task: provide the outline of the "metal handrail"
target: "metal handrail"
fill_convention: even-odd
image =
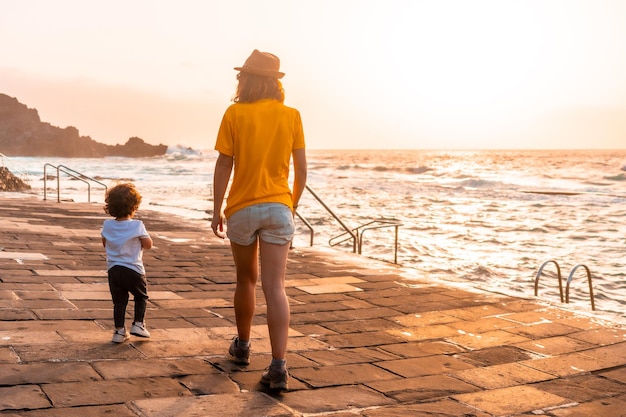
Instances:
[[[537,273],[535,278],[534,295],[538,296],[538,289],[539,279],[545,266],[550,263],[554,263],[557,270],[557,277],[559,286],[560,300],[562,304],[564,302],[569,304],[569,297],[570,287],[574,274],[579,267],[583,267],[586,271],[589,288],[591,305],[593,311],[595,311],[595,304],[592,281],[592,278],[590,270],[585,264],[577,264],[572,270],[567,278],[565,294],[565,300],[564,300],[562,283],[561,270],[558,263],[554,260],[548,260],[542,264]]]
[[[398,242],[398,229],[402,224],[394,219],[381,219],[373,220],[354,229],[352,229],[345,224],[325,203],[309,185],[304,186],[311,194],[343,228],[344,232],[328,240],[331,247],[352,239],[353,253],[362,254],[363,239],[364,231],[389,227],[395,227],[394,254],[394,263],[397,264]],[[314,230],[312,225],[302,216],[296,210],[296,215],[303,221],[308,228],[311,234],[310,241],[310,245],[313,246]],[[338,238],[342,240],[337,241]]]
[[[394,219],[377,219],[359,226],[351,230],[357,237],[358,244],[357,249],[357,254],[362,254],[363,240],[365,231],[369,230],[394,227],[395,231],[394,246],[394,263],[397,263],[398,241],[398,229],[402,224],[398,221]],[[340,244],[352,238],[345,232],[341,234],[333,237],[329,241],[329,245],[332,247]]]
[[[358,238],[356,234],[347,226],[340,219],[324,202],[311,188],[308,184],[305,187],[313,196],[329,213],[342,227],[345,231],[345,233],[349,234],[353,241],[353,252],[356,253],[357,251],[357,242]]]
[[[561,270],[559,264],[554,260],[548,260],[542,264],[537,273],[535,279],[534,293],[536,297],[538,294],[538,289],[539,279],[545,266],[550,263],[554,263],[556,267],[557,271],[557,276],[559,288],[560,300],[562,304],[564,302],[563,291],[562,281],[561,274]]]
[[[310,246],[313,246],[314,242],[314,229],[310,222],[306,219],[299,213],[298,213],[296,209],[295,213],[298,218],[306,225],[309,230],[310,234]]]
[[[9,161],[11,164],[10,170],[13,174],[17,173],[23,181],[28,181],[27,177],[27,173],[28,169],[22,166],[12,158],[2,153],[0,153],[1,166],[3,167],[10,168],[5,165],[5,160]]]
[[[588,282],[590,294],[590,298],[592,310],[595,311],[594,293],[593,292],[592,279],[590,269],[586,265],[582,264],[578,264],[573,268],[568,277],[566,287],[566,303],[569,303],[569,294],[570,284],[572,280],[573,276],[575,272],[579,267],[583,267],[586,271]]]
[[[397,264],[398,240],[398,232],[399,228],[402,224],[395,220],[375,220],[368,223],[358,227],[361,229],[359,237],[358,252],[360,254],[362,253],[363,237],[366,230],[370,230],[383,228],[394,227],[395,231],[394,246],[394,263]]]
[[[55,166],[47,162],[44,166],[44,200],[48,199],[47,198],[47,177],[46,168],[49,166],[56,169],[57,173],[56,177],[57,183],[57,202],[61,202],[60,195],[60,171],[70,176],[87,184],[88,194],[88,202],[91,202],[90,198],[91,194],[91,183],[88,181],[92,181],[104,187],[106,192],[108,188],[107,185],[91,177],[85,175],[73,169],[61,164],[62,165]]]

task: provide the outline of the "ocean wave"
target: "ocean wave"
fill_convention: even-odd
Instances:
[[[204,156],[202,151],[181,145],[177,145],[173,146],[168,146],[165,156],[168,160],[181,160],[185,159],[196,158]]]
[[[405,171],[411,174],[421,174],[430,171],[432,171],[432,168],[424,166],[421,166],[417,167],[409,167],[405,168]]]
[[[498,182],[479,179],[466,179],[468,180],[461,181],[458,186],[466,188],[479,189],[492,188],[502,184]]]
[[[620,174],[613,176],[608,176],[602,177],[606,180],[615,181],[626,181],[626,174],[624,173],[620,173]],[[626,170],[626,169],[624,169],[626,166],[621,168],[624,170]]]

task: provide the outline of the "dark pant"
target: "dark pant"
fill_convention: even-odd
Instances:
[[[114,320],[116,328],[121,328],[125,326],[125,318],[126,310],[129,299],[129,291],[134,297],[134,322],[143,322],[147,306],[148,295],[147,294],[147,281],[146,276],[123,266],[113,266],[108,272],[108,281],[114,307]]]

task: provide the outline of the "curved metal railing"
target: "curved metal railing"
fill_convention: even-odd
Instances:
[[[332,247],[347,241],[352,241],[352,247],[354,253],[362,254],[364,233],[369,230],[392,227],[395,229],[394,246],[394,263],[397,264],[398,242],[398,229],[402,224],[398,221],[394,219],[376,219],[355,228],[348,227],[333,211],[309,185],[304,186],[311,194],[341,226],[344,232],[337,236],[333,237],[329,240],[329,245]],[[310,245],[313,246],[314,234],[314,228],[307,220],[296,211],[298,218],[304,222],[310,232]]]
[[[541,265],[535,277],[534,290],[535,297],[538,295],[538,291],[539,279],[542,274],[544,267],[548,264],[553,263],[556,267],[560,298],[561,303],[569,303],[569,296],[571,283],[573,279],[574,274],[578,268],[582,267],[586,271],[589,289],[591,306],[592,310],[595,311],[595,302],[593,290],[592,278],[590,270],[585,264],[577,264],[571,271],[567,279],[564,299],[563,292],[561,270],[559,264],[554,260],[548,260]]]
[[[95,179],[85,175],[73,169],[61,164],[57,166],[47,163],[44,166],[44,172],[43,176],[44,182],[44,200],[48,199],[47,198],[47,167],[51,167],[56,169],[57,191],[57,202],[61,202],[60,193],[61,188],[60,183],[60,173],[62,172],[77,180],[81,181],[87,185],[88,198],[88,202],[91,202],[91,183],[93,182],[100,185],[104,187],[106,193],[107,189],[108,189],[107,185]]]

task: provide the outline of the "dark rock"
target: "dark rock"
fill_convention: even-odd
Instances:
[[[0,93],[0,152],[10,156],[39,156],[74,157],[101,157],[112,156],[135,157],[148,157],[164,155],[168,149],[166,145],[151,145],[137,137],[132,137],[123,145],[107,145],[95,141],[88,136],[80,136],[78,129],[72,126],[61,128],[41,121],[36,109],[30,109],[15,98]]]
[[[5,167],[0,167],[0,191],[15,191],[19,192],[31,189],[31,186],[27,184],[21,179],[17,177],[12,173]]]

